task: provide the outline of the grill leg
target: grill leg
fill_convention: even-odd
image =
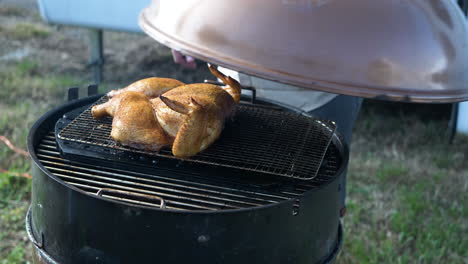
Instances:
[[[454,103],[452,104],[451,117],[449,122],[448,131],[448,138],[449,144],[453,144],[452,143],[456,134],[458,117],[458,103]]]
[[[93,71],[93,77],[94,83],[99,84],[102,79],[102,67],[104,63],[103,50],[103,31],[100,29],[90,29],[89,34],[90,55],[90,59],[89,66],[91,66]]]

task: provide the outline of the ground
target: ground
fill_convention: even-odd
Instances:
[[[447,128],[452,105],[418,105],[365,100],[354,130],[354,138],[351,148],[348,182],[348,213],[343,219],[345,230],[345,241],[337,263],[468,263],[468,167],[468,137],[458,136],[452,145],[448,143]],[[27,134],[33,122],[43,113],[64,102],[66,88],[72,86],[84,87],[91,82],[91,72],[88,66],[87,31],[79,28],[49,25],[43,22],[38,13],[35,2],[31,0],[0,0],[0,136],[5,136],[17,147],[25,149]],[[144,35],[106,31],[104,36],[106,65],[104,73],[104,83],[100,87],[101,92],[124,85],[147,76],[160,76],[176,78],[186,82],[198,82],[211,77],[204,66],[195,71],[185,70],[173,63],[169,50]],[[0,142],[0,168],[8,172],[0,172],[0,264],[31,262],[31,245],[27,239],[24,226],[24,218],[29,204],[31,183],[29,179],[19,176],[18,173],[30,173],[30,161]]]

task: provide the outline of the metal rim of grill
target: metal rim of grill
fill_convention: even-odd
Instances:
[[[336,129],[334,122],[317,119],[295,113],[270,109],[244,104],[239,104],[233,121],[227,122],[220,138],[206,150],[183,161],[219,166],[292,178],[307,180],[313,179],[317,174],[332,137]],[[150,157],[169,159],[178,159],[174,157],[169,149],[162,149],[158,152],[141,151],[120,145],[110,137],[112,126],[112,118],[108,117],[100,120],[94,119],[91,115],[91,109],[93,105],[104,103],[108,100],[107,96],[103,96],[62,129],[57,137],[67,143],[79,142],[72,147],[84,148],[88,146],[103,148],[97,152],[110,151],[124,151],[130,153],[144,154]],[[117,157],[110,155],[107,159]]]

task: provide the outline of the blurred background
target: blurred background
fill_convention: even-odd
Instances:
[[[345,241],[337,263],[468,263],[468,137],[459,134],[450,145],[448,127],[452,104],[433,105],[394,103],[370,100],[365,100],[355,128],[350,157],[350,168],[348,176],[348,191],[347,214],[344,218]],[[78,27],[47,24],[40,15],[36,0],[0,0],[0,140],[0,237],[0,264],[31,262],[31,247],[25,231],[24,219],[29,203],[31,182],[30,175],[30,159],[20,150],[25,150],[28,131],[36,119],[49,110],[65,102],[67,87],[80,86],[83,95],[87,85],[95,81],[90,61],[89,30]],[[199,67],[195,70],[185,69],[174,63],[171,51],[143,34],[111,31],[104,31],[103,40],[104,64],[99,92],[123,87],[139,79],[152,76],[175,78],[187,83],[201,82],[205,79],[213,79],[203,62],[197,61]]]

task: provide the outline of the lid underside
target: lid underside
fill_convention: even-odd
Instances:
[[[147,34],[163,44],[205,61],[263,78],[321,91],[371,98],[417,102],[451,102],[468,100],[468,77],[465,73],[468,68],[468,38],[465,18],[454,1],[426,0],[276,0],[239,0],[233,1],[201,0],[159,0],[154,2],[140,14],[140,25]]]

